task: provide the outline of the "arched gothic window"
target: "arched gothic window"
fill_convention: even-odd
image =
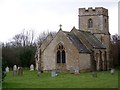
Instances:
[[[62,50],[62,63],[65,63],[65,52],[66,51]]]
[[[65,49],[62,44],[59,44],[57,48],[57,63],[66,63],[66,60]]]
[[[93,26],[93,20],[90,18],[88,21],[88,28],[92,28]]]
[[[58,50],[57,53],[57,63],[62,63],[60,61],[61,59],[60,50]]]

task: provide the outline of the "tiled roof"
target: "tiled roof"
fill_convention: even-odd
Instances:
[[[79,39],[74,33],[70,32],[71,33],[67,33],[67,35],[72,42],[79,51],[81,53],[90,53],[90,49],[89,51],[86,47]]]
[[[91,33],[87,31],[85,31],[77,30],[84,35],[84,36],[93,47],[97,49],[105,49],[106,48],[95,36]]]

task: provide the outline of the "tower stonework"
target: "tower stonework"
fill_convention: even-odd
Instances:
[[[109,34],[109,31],[108,26],[109,28],[108,23],[108,18],[109,20],[108,14],[108,10],[102,7],[96,7],[95,9],[91,8],[86,9],[84,8],[79,8],[79,29],[82,30],[88,30],[94,33],[102,33]],[[93,25],[93,26],[89,28],[88,25],[88,20],[91,19],[92,19]]]
[[[79,25],[79,30],[88,31],[90,32],[100,40],[98,41],[100,41],[106,46],[107,58],[107,63],[108,65],[107,66],[109,70],[110,66],[110,60],[111,62],[110,57],[110,39],[109,26],[109,22],[108,9],[106,9],[102,7],[97,7],[94,9],[91,7],[87,9],[83,8],[79,8],[79,16],[78,14],[79,18],[79,23],[78,27]]]

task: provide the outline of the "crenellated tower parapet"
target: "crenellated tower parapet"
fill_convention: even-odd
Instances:
[[[89,9],[81,8],[79,8],[79,15],[81,16],[94,15],[101,15],[108,16],[108,9],[106,9],[102,7],[97,7],[94,9],[91,7],[87,8]]]

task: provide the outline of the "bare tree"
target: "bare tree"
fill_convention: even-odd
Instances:
[[[16,47],[24,46],[22,47],[26,46],[29,46],[33,44],[34,42],[34,31],[32,30],[25,31],[25,28],[21,33],[16,35],[13,37],[13,41],[11,41],[11,44],[15,46]]]
[[[56,32],[45,32],[45,31],[41,33],[38,37],[36,41],[37,45],[41,45],[44,40],[45,40],[47,36],[51,34],[53,37],[56,35]]]

